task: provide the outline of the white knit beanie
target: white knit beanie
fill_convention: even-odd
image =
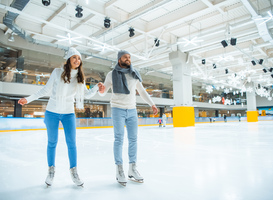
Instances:
[[[76,48],[70,47],[67,53],[64,58],[67,60],[68,59],[72,56],[74,55],[78,55],[82,61],[81,54],[79,53],[80,52],[75,49]]]

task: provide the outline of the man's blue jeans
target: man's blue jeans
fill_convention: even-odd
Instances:
[[[135,109],[124,109],[113,107],[112,108],[112,117],[114,129],[114,152],[115,164],[123,164],[122,153],[123,146],[124,132],[124,127],[126,124],[127,131],[127,135],[129,143],[128,150],[129,159],[129,163],[136,163],[137,157],[137,139],[138,125],[138,121],[137,110]]]
[[[44,121],[46,125],[47,129],[48,140],[47,153],[48,166],[55,166],[55,160],[56,148],[58,140],[58,136],[59,120],[63,124],[65,135],[67,145],[68,149],[68,153],[70,164],[70,168],[77,166],[77,159],[76,138],[76,122],[75,115],[74,113],[66,114],[60,114],[48,111],[45,112],[45,117]]]

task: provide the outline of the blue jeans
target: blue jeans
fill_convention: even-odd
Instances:
[[[63,125],[65,134],[66,141],[68,149],[68,153],[70,165],[70,169],[77,166],[77,159],[76,138],[76,120],[75,115],[74,113],[66,114],[60,114],[48,111],[45,112],[45,117],[44,122],[46,125],[48,138],[47,153],[48,166],[55,166],[55,160],[56,148],[58,140],[58,135],[59,121],[61,121]]]
[[[114,129],[114,152],[115,164],[120,165],[118,164],[123,164],[122,153],[123,146],[124,132],[124,127],[126,124],[127,131],[127,135],[129,143],[128,150],[129,159],[129,163],[136,163],[137,155],[137,139],[138,125],[138,121],[137,110],[135,109],[124,109],[113,107],[112,108],[112,117]]]

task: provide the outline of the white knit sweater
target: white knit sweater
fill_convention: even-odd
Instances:
[[[131,94],[127,94],[113,93],[112,91],[111,101],[110,99],[111,107],[115,107],[125,109],[132,109],[136,108],[136,90],[137,90],[143,100],[149,104],[151,106],[155,105],[154,104],[154,103],[149,95],[144,88],[141,82],[137,79],[135,79],[131,76],[129,74],[125,74],[125,75],[130,93]],[[112,71],[110,71],[107,75],[104,83],[105,87],[105,91],[103,94],[99,93],[102,97],[106,94],[110,87],[112,87],[111,88],[113,92],[112,79]]]
[[[71,78],[70,83],[66,83],[61,79],[61,75],[64,69],[60,68],[57,68],[53,70],[53,71],[46,85],[34,94],[26,98],[28,104],[29,103],[43,96],[50,95],[50,98],[48,102],[46,110],[56,113],[63,114],[74,113],[74,106],[75,98],[78,98],[77,101],[79,96],[86,98],[90,98],[94,96],[98,90],[98,85],[94,86],[92,89],[88,90],[84,84],[77,84],[77,70],[71,70]],[[82,98],[81,102],[77,102],[80,106],[80,108],[83,108],[83,98]]]

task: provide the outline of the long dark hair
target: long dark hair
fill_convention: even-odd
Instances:
[[[70,62],[70,58],[69,58],[66,63],[65,65],[64,63],[64,70],[61,76],[61,77],[64,81],[66,83],[70,83],[71,75],[71,71],[72,67]],[[82,60],[78,68],[76,69],[78,70],[77,77],[77,82],[80,83],[84,83],[85,77],[82,66]]]

